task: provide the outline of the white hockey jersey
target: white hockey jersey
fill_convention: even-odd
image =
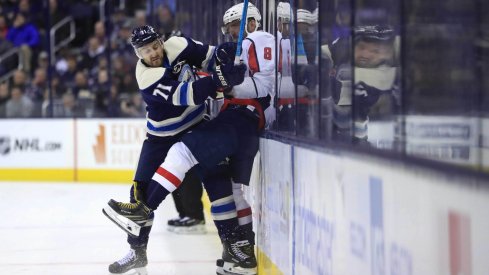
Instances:
[[[254,31],[245,38],[242,43],[242,52],[240,58],[247,66],[246,76],[241,84],[233,87],[230,95],[238,99],[244,99],[263,98],[270,96],[269,106],[264,110],[265,122],[265,128],[271,125],[275,119],[276,113],[273,104],[275,93],[275,39],[272,34],[262,31]]]
[[[256,31],[251,33],[243,40],[242,47],[241,60],[246,64],[247,68],[246,76],[242,84],[233,87],[233,89],[230,94],[236,98],[257,98],[269,96],[274,97],[275,67],[275,39],[273,35],[263,31]]]
[[[296,58],[292,55],[291,44],[291,40],[288,38],[284,38],[280,32],[277,32],[278,42],[278,52],[279,56],[278,63],[278,71],[279,75],[278,86],[278,94],[279,102],[281,98],[282,99],[288,99],[295,98],[295,85],[292,79],[292,62],[295,62],[294,58]],[[303,85],[297,85],[298,93],[298,97],[302,97],[308,94],[308,88]],[[305,57],[305,53],[303,46],[299,52],[303,54],[299,55],[297,60],[298,64],[307,64],[307,58]]]

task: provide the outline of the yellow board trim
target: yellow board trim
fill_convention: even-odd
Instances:
[[[75,182],[92,182],[115,183],[132,183],[134,172],[133,170],[107,170],[85,169],[76,170],[72,169],[25,169],[19,168],[17,169],[0,169],[0,181],[52,181]]]
[[[0,180],[5,181],[74,181],[75,177],[74,169],[18,169],[0,169]]]
[[[105,183],[109,182],[114,183],[114,182],[119,183],[132,183],[134,176],[134,170],[107,170],[85,169],[77,170],[77,176],[76,174],[77,181],[84,182],[105,182]]]
[[[257,249],[257,257],[258,265],[257,267],[258,275],[282,275],[285,274],[281,271],[279,269],[268,257],[265,253],[258,248]]]

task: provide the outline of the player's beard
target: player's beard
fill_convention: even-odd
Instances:
[[[150,59],[150,63],[151,67],[160,67],[162,64],[163,59],[159,56],[158,56],[154,58],[152,58]]]

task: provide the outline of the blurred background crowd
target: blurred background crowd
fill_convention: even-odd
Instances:
[[[147,24],[147,14],[146,1],[124,1],[120,2],[92,0],[74,1],[63,1],[53,0],[45,1],[23,0],[0,0],[0,117],[143,117],[145,113],[144,107],[134,77],[134,69],[137,58],[131,46],[127,42],[134,27]],[[157,9],[160,32],[170,34],[173,29],[173,12],[167,4],[159,4]]]

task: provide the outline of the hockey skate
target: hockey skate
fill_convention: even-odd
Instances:
[[[205,221],[188,217],[184,217],[184,218],[177,220],[169,220],[168,223],[168,230],[175,233],[180,234],[205,234],[206,232]],[[171,224],[169,222],[173,221]]]
[[[130,249],[129,253],[126,256],[110,265],[109,266],[109,272],[115,274],[122,274],[122,273],[134,275],[147,275],[146,265],[148,264],[146,252],[146,247],[142,247],[140,248]]]
[[[152,225],[153,220],[150,216],[153,211],[141,202],[131,203],[122,203],[111,199],[106,207],[102,210],[105,215],[117,225],[126,232],[131,235],[135,237],[139,236],[140,231],[142,226],[148,226]]]
[[[175,227],[176,223],[182,219],[184,218],[178,217],[174,218],[173,218],[167,221],[167,230],[171,232],[173,232]]]
[[[256,258],[254,252],[254,246],[246,239],[235,238],[234,236],[223,241],[223,252],[222,259],[218,259],[216,262],[217,270],[216,268],[216,273],[220,275],[257,275],[257,265]]]

